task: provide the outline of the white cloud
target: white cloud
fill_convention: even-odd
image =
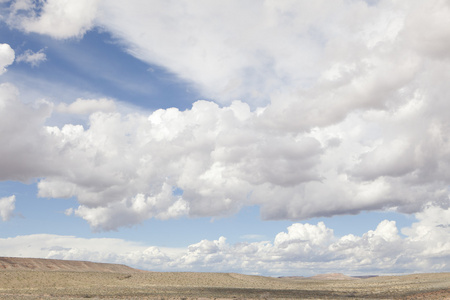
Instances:
[[[70,236],[44,235],[19,236],[0,240],[3,244],[0,255],[8,256],[36,257],[84,260],[127,264],[135,267],[158,271],[208,271],[239,272],[247,274],[280,275],[311,275],[339,271],[349,275],[368,274],[386,274],[399,273],[449,271],[450,242],[449,210],[430,205],[424,212],[417,214],[417,221],[411,227],[401,230],[407,236],[401,237],[394,221],[383,220],[375,230],[371,230],[361,236],[349,235],[338,237],[333,234],[333,230],[321,222],[316,225],[295,223],[284,232],[278,233],[272,241],[229,244],[224,236],[214,240],[203,240],[186,248],[162,248],[140,244],[118,239],[87,239]],[[442,222],[437,222],[436,217],[443,217]]]
[[[405,20],[405,37],[411,45],[413,47],[420,53],[435,58],[448,58],[449,54],[450,46],[449,47],[450,40],[449,36],[450,32],[449,28],[450,24],[449,18],[450,14],[450,4],[446,1],[437,0],[422,3],[419,1],[412,5],[410,12]]]
[[[422,251],[416,259],[419,260],[424,257],[432,257],[432,259],[427,260],[424,264],[437,270],[442,268],[446,268],[446,264],[442,262],[443,259],[447,261],[450,256],[450,209],[443,209],[433,206],[428,206],[424,211],[416,214],[416,218],[420,221],[416,223],[413,223],[411,227],[402,229],[402,233],[410,237],[411,243],[413,243],[415,247]]]
[[[12,1],[11,12],[9,18],[9,24],[19,28],[27,32],[46,34],[58,39],[62,39],[72,37],[80,37],[88,30],[92,28],[97,12],[97,6],[98,0],[84,0],[78,1],[62,0],[33,1],[21,0]]]
[[[39,15],[18,19],[24,27],[34,22],[38,25],[33,30],[60,38],[79,36],[96,24],[114,35],[131,54],[147,62],[155,63],[196,84],[205,95],[225,104],[220,106],[210,101],[196,101],[191,109],[180,111],[175,108],[157,110],[148,115],[138,112],[122,115],[111,100],[80,99],[69,105],[57,105],[58,112],[91,114],[88,125],[67,124],[59,127],[44,127],[51,110],[51,104],[41,104],[40,108],[22,104],[9,85],[2,86],[0,121],[9,132],[1,132],[1,178],[26,180],[39,177],[39,195],[45,197],[76,197],[81,205],[72,212],[88,221],[94,229],[111,229],[140,222],[147,218],[159,218],[231,215],[246,205],[260,205],[262,218],[299,220],[315,217],[388,209],[409,213],[421,212],[429,202],[442,208],[448,205],[449,194],[450,142],[447,137],[448,129],[450,63],[447,58],[448,4],[444,1],[382,1],[370,6],[361,1],[278,1],[252,2],[230,1],[226,3],[186,1],[175,4],[165,1],[136,1],[132,4],[118,1],[88,2],[46,1]],[[71,12],[66,24],[55,32],[47,24],[58,24],[65,16],[57,11]],[[428,23],[422,15],[433,15],[433,22]],[[177,189],[182,189],[183,195],[174,195]],[[22,123],[23,118],[29,120],[33,125]]]
[[[327,228],[323,222],[319,222],[317,225],[303,224],[298,223],[294,224],[288,228],[288,232],[286,233],[283,232],[278,234],[275,238],[274,243],[277,247],[286,248],[291,245],[294,244],[308,243],[307,249],[308,248],[312,247],[308,244],[314,245],[318,245],[327,244],[333,236],[333,231]]]
[[[29,1],[12,2],[10,23],[28,32],[37,32],[59,38],[81,37],[86,31],[96,26],[108,31],[118,38],[129,53],[146,62],[161,65],[182,78],[192,82],[209,98],[228,104],[236,98],[261,105],[266,104],[280,93],[284,95],[294,93],[296,99],[303,99],[296,93],[301,93],[308,98],[314,98],[317,104],[312,107],[301,105],[305,121],[319,117],[327,122],[334,122],[343,118],[352,109],[371,106],[380,107],[391,93],[410,81],[419,68],[415,59],[416,55],[440,59],[446,57],[450,9],[446,1],[398,1],[394,2],[382,1],[372,6],[363,1],[335,1],[331,4],[327,1],[248,1],[245,6],[239,1],[216,2],[186,1],[177,2],[136,0],[127,2],[111,0],[105,1],[66,1],[49,0],[40,3],[39,7]],[[431,23],[425,16],[433,16]]]
[[[0,129],[0,180],[17,180],[26,181],[34,177],[38,177],[46,175],[52,168],[52,164],[58,153],[53,153],[54,139],[46,133],[43,123],[50,116],[52,108],[52,104],[42,101],[33,104],[24,104],[19,99],[19,92],[12,84],[4,83],[0,85]]]
[[[326,26],[334,26],[336,12],[352,14],[358,13],[353,6],[345,7],[341,1],[335,1],[331,4],[323,1],[312,4],[308,2],[250,1],[243,5],[241,1],[213,2],[189,1],[173,4],[166,1],[137,1],[132,5],[124,5],[119,1],[104,1],[99,6],[100,13],[97,22],[122,41],[128,52],[146,62],[160,64],[184,79],[195,83],[206,97],[229,104],[233,99],[245,99],[257,103],[267,103],[272,93],[281,90],[306,87],[319,75],[320,64],[319,57],[323,51],[322,36]],[[323,26],[322,19],[326,19],[329,25]]]
[[[12,196],[1,198],[0,199],[0,216],[3,221],[7,221],[12,217],[14,209],[15,209],[15,199],[16,201],[15,195],[12,195]]]
[[[112,112],[116,110],[116,106],[114,100],[108,99],[103,98],[101,99],[78,99],[74,102],[68,105],[64,103],[60,103],[56,108],[56,111],[63,113],[76,114],[83,114],[88,115],[95,112]]]
[[[156,110],[148,116],[136,112],[126,115],[116,112],[96,112],[91,114],[87,126],[68,124],[61,127],[44,126],[53,106],[47,102],[36,106],[21,104],[12,85],[3,85],[3,127],[11,129],[0,136],[6,146],[1,147],[2,178],[24,181],[39,177],[38,190],[41,197],[76,197],[80,205],[72,210],[74,214],[83,218],[96,230],[108,230],[139,223],[148,218],[168,219],[184,216],[226,216],[238,212],[243,206],[260,205],[263,219],[284,219],[299,220],[314,217],[358,212],[364,210],[394,209],[409,213],[420,211],[425,204],[423,199],[444,207],[448,197],[446,182],[449,147],[441,127],[448,123],[445,113],[436,112],[433,121],[426,117],[438,100],[412,99],[390,110],[371,110],[355,114],[341,123],[307,132],[283,131],[270,123],[265,111],[251,111],[247,104],[237,101],[222,108],[210,101],[197,101],[190,110],[180,111],[175,108]],[[108,110],[115,106],[111,100],[80,100],[63,107],[68,112],[87,112],[99,109]],[[409,131],[408,122],[417,127],[418,131]],[[184,192],[177,194],[176,188]],[[26,124],[19,121],[26,118]]]
[[[33,52],[32,50],[27,50],[22,54],[18,55],[16,59],[17,62],[24,62],[29,63],[31,66],[35,67],[47,60],[46,55],[43,51],[45,50],[43,49],[42,49],[37,52]]]
[[[313,1],[248,1],[245,6],[239,1],[216,2],[184,1],[175,4],[165,1],[143,1],[135,0],[131,6],[120,1],[104,1],[99,4],[98,24],[113,34],[131,54],[146,62],[162,65],[182,78],[194,83],[206,97],[225,103],[240,99],[252,104],[265,105],[281,94],[285,105],[280,108],[291,107],[290,112],[297,115],[297,120],[310,126],[332,123],[341,119],[355,108],[380,107],[392,93],[409,82],[418,70],[415,54],[422,55],[422,50],[414,45],[423,45],[432,52],[446,53],[447,22],[449,13],[448,6],[444,1],[432,1],[432,5],[413,1],[381,2],[377,5],[369,6],[363,1]],[[429,26],[423,15],[437,15]],[[329,72],[334,72],[334,80],[324,80]],[[285,99],[291,93],[293,103]],[[310,106],[304,105],[306,101],[316,103]]]
[[[193,108],[182,112],[176,109],[157,110],[148,117],[137,114],[122,116],[118,113],[95,113],[90,116],[89,128],[67,124],[63,128],[47,127],[47,133],[58,141],[53,147],[59,154],[52,159],[59,160],[59,166],[66,166],[41,179],[38,185],[40,197],[69,197],[76,196],[81,205],[75,213],[84,218],[95,228],[111,229],[129,224],[134,224],[151,217],[166,219],[184,215],[199,216],[212,216],[227,215],[238,211],[241,206],[248,204],[243,195],[249,195],[255,190],[265,190],[277,187],[296,190],[296,185],[319,178],[314,169],[322,150],[320,143],[313,138],[299,135],[295,138],[277,133],[267,133],[262,129],[253,126],[251,119],[257,119],[256,114],[251,112],[246,104],[235,102],[230,107],[220,108],[211,102],[199,101],[194,104]],[[174,194],[176,187],[183,191],[182,197]]]
[[[11,7],[13,12],[17,12],[23,10],[29,10],[33,8],[33,0],[17,0],[12,2]]]
[[[26,17],[12,13],[11,22],[26,31],[48,34],[57,38],[79,37],[95,25],[108,31],[118,38],[129,53],[146,62],[161,65],[182,78],[195,84],[206,97],[229,104],[233,99],[243,99],[254,104],[266,104],[277,93],[294,92],[316,86],[321,74],[338,65],[344,70],[355,70],[339,76],[341,85],[355,77],[363,75],[367,69],[367,51],[383,45],[389,47],[401,33],[405,17],[403,10],[410,9],[405,4],[369,6],[363,1],[348,2],[342,1],[316,1],[312,3],[305,1],[249,1],[244,5],[239,1],[216,2],[184,1],[173,3],[165,1],[149,1],[136,0],[125,3],[121,1],[60,1],[51,0],[43,2],[40,13],[32,9]],[[367,78],[369,84],[376,90],[377,78]],[[384,73],[392,64],[387,63],[378,70]],[[392,78],[401,81],[403,77],[392,74]],[[359,101],[349,99],[349,104]]]
[[[14,62],[15,57],[15,53],[13,49],[7,44],[0,44],[0,75],[6,72],[6,67],[10,65]]]

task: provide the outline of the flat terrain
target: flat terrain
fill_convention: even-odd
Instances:
[[[324,275],[311,278],[299,278],[295,277],[277,278],[226,273],[146,272],[119,265],[99,264],[88,262],[8,258],[0,258],[0,299],[110,299],[347,299],[450,299],[450,273],[420,274],[401,276],[383,276],[364,279],[355,279],[339,274]]]

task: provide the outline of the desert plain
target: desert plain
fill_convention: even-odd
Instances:
[[[90,262],[42,259],[0,257],[0,299],[164,299],[360,299],[450,299],[450,273],[436,273],[393,276],[379,276],[361,279],[339,274],[330,274],[311,277],[288,277],[278,278],[230,273],[161,272],[144,271],[117,264],[103,264]]]

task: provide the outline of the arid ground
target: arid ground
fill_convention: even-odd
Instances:
[[[450,299],[450,273],[419,274],[400,276],[382,276],[363,279],[356,279],[340,274],[322,275],[310,278],[292,277],[276,278],[228,273],[151,272],[133,269],[123,265],[101,264],[89,262],[14,258],[0,258],[0,299],[111,299],[343,299],[347,298],[356,299]]]

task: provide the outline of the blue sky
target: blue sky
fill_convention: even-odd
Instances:
[[[351,275],[450,271],[449,177],[450,155],[447,88],[450,7],[442,2],[337,1],[333,3],[273,1],[223,2],[182,1],[175,3],[135,0],[132,6],[116,1],[43,1],[37,8],[34,1],[0,1],[2,9],[0,28],[0,143],[0,255],[86,260],[121,263],[148,270],[237,272],[275,276],[339,272]],[[425,21],[423,11],[434,16],[434,22]]]

